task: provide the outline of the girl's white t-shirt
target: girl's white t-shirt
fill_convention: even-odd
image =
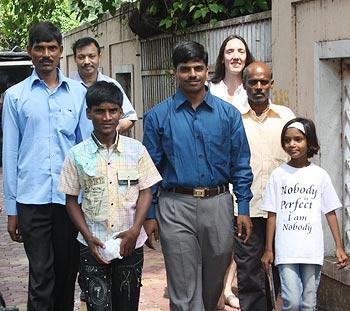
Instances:
[[[272,172],[267,186],[265,192],[261,209],[267,211],[276,213],[275,254],[275,265],[282,264],[296,263],[315,264],[323,265],[324,253],[323,234],[321,218],[321,212],[327,213],[341,207],[342,205],[338,197],[328,174],[325,170],[314,164],[301,168],[292,167],[285,163]]]

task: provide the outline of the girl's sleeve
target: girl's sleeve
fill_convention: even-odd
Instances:
[[[321,198],[321,206],[322,212],[326,214],[327,213],[342,207],[342,205],[337,194],[335,189],[329,176],[328,173],[325,172],[324,180],[322,189]]]
[[[278,194],[277,189],[277,183],[276,183],[274,174],[271,174],[263,195],[262,206],[261,204],[260,209],[265,211],[277,213],[277,195]]]

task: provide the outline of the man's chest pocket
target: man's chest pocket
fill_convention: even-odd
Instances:
[[[73,135],[78,124],[78,121],[72,109],[64,107],[61,107],[56,113],[56,117],[55,115],[56,121],[56,127],[57,125],[59,131],[64,134],[67,135]]]
[[[119,170],[118,173],[118,189],[120,193],[125,198],[123,199],[127,202],[136,202],[138,198],[139,192],[139,175],[138,171],[134,170]]]

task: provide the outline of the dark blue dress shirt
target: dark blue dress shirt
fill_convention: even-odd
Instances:
[[[157,105],[145,115],[144,124],[144,137],[143,142],[163,178],[160,186],[164,189],[175,187],[213,187],[231,182],[237,199],[239,214],[244,215],[249,215],[249,202],[253,196],[250,190],[253,177],[250,165],[250,151],[240,113],[235,107],[213,95],[208,91],[202,103],[194,110],[184,94],[179,89],[175,94]],[[154,218],[154,206],[158,202],[155,194],[154,199],[150,210],[147,218]]]

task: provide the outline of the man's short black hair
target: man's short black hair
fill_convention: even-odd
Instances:
[[[284,126],[282,130],[281,137],[281,143],[283,150],[284,148],[284,138],[287,130],[290,125],[296,122],[298,122],[302,123],[304,127],[305,133],[306,134],[302,133],[306,138],[307,144],[307,157],[310,158],[317,154],[320,148],[317,137],[315,125],[313,121],[309,119],[305,118],[297,117],[287,122]]]
[[[76,57],[76,53],[77,49],[83,48],[91,44],[94,44],[96,47],[98,51],[98,55],[99,54],[101,53],[101,49],[99,43],[94,38],[90,37],[84,37],[79,39],[73,43],[72,48],[74,56],[75,57]]]
[[[62,45],[62,35],[59,28],[54,25],[53,23],[49,22],[45,21],[47,22],[40,22],[36,24],[35,24],[29,29],[28,42],[28,46],[31,47],[36,43],[45,42],[49,42],[55,39],[60,46]]]
[[[97,81],[87,89],[86,98],[86,103],[89,110],[94,106],[98,106],[103,103],[107,102],[116,104],[122,107],[123,101],[123,94],[119,88],[115,84],[111,82],[101,81]]]
[[[208,53],[205,51],[204,46],[196,42],[192,41],[187,41],[189,42],[181,42],[176,45],[173,51],[172,61],[173,61],[174,68],[178,68],[176,67],[181,63],[185,63],[189,61],[203,61],[207,67],[208,63]]]

